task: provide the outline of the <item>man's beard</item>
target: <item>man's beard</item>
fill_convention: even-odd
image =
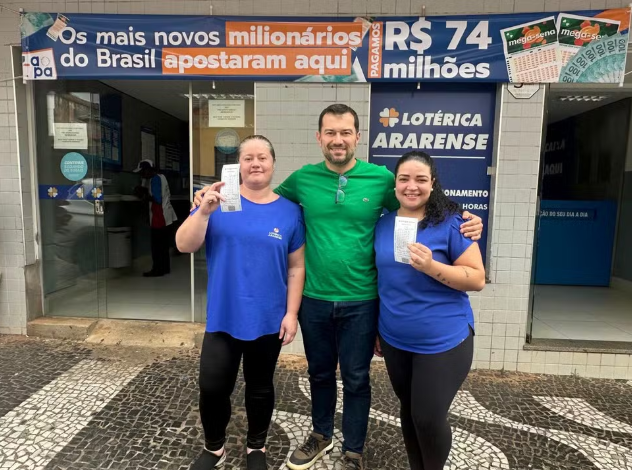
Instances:
[[[352,160],[355,156],[355,152],[351,149],[347,147],[342,148],[338,147],[336,148],[327,148],[324,153],[324,157],[333,165],[338,166],[344,166]],[[336,160],[332,154],[332,150],[345,149],[346,153],[344,160]]]

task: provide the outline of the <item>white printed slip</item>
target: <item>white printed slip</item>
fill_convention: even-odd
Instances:
[[[561,68],[558,52],[558,35],[555,22],[555,17],[552,16],[501,30],[505,57],[510,83],[545,83],[558,82]]]
[[[221,193],[225,200],[221,202],[220,206],[222,212],[234,212],[242,210],[241,201],[239,180],[240,172],[240,164],[232,164],[228,165],[223,165],[221,176],[221,181],[226,184],[221,188]]]
[[[415,218],[397,216],[395,219],[394,236],[394,253],[395,261],[401,263],[410,264],[410,251],[408,247],[411,244],[416,242],[416,237],[418,229],[418,225],[419,221]]]
[[[620,21],[606,18],[597,18],[561,13],[558,17],[557,24],[559,47],[558,49],[561,65],[564,66],[584,47],[590,45],[593,41],[617,35],[620,27]]]

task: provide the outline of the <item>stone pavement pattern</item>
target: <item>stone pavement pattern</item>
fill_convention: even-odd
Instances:
[[[98,346],[75,343],[0,336],[0,469],[42,469],[53,470],[96,469],[187,469],[204,445],[197,407],[197,350],[165,350]],[[475,371],[469,377],[452,406],[450,420],[454,430],[454,444],[446,470],[484,469],[497,470],[632,470],[632,385],[622,381]],[[309,389],[304,358],[282,356],[276,375],[277,406],[268,443],[270,469],[282,469],[290,451],[311,429]],[[369,469],[407,469],[398,417],[398,403],[392,391],[382,362],[372,367],[373,396],[366,456]],[[240,376],[234,395],[234,414],[228,432],[226,469],[244,469],[246,421],[243,405],[244,384]],[[339,441],[332,454],[313,468],[318,470],[333,469],[341,451]],[[341,399],[336,417],[336,436],[340,439]]]

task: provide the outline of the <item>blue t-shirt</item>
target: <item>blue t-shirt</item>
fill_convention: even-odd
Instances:
[[[300,206],[282,197],[270,203],[258,204],[241,197],[242,212],[222,212],[219,208],[210,217],[205,240],[208,275],[207,332],[224,332],[239,340],[253,340],[262,336],[279,332],[282,320],[286,313],[287,295],[288,255],[301,247],[305,242],[305,229]]]
[[[468,295],[464,292],[453,289],[406,264],[396,262],[394,258],[394,231],[396,212],[391,212],[382,217],[376,227],[375,240],[376,262],[378,274],[378,291],[380,298],[379,333],[390,345],[403,350],[421,354],[433,354],[447,351],[457,346],[469,335],[469,326],[474,327],[473,314]],[[473,242],[460,233],[460,226],[464,220],[458,215],[450,215],[440,224],[418,230],[416,241],[432,250],[434,260],[451,266]]]

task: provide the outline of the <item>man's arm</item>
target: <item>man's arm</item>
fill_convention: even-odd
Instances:
[[[390,212],[396,211],[400,208],[400,204],[395,195],[395,192],[393,187],[393,190],[389,191],[385,196],[384,208],[385,208]]]
[[[395,178],[393,174],[388,170],[388,175],[386,179],[383,206],[386,209],[390,212],[396,211],[400,208],[400,204],[396,197],[395,192]]]
[[[298,171],[294,171],[291,175],[287,177],[283,183],[273,190],[275,193],[295,203],[300,204],[298,193],[296,189],[297,185],[296,182],[298,175]]]

